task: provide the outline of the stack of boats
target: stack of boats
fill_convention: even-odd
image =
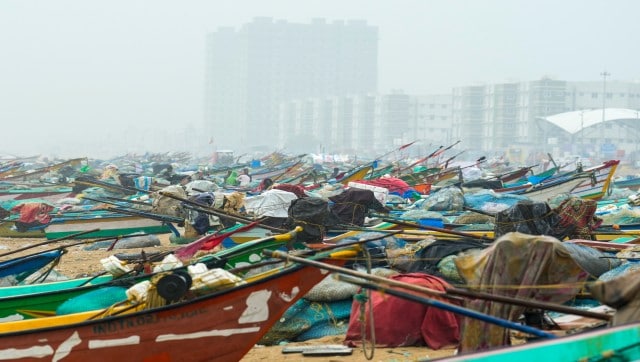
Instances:
[[[379,164],[381,159],[350,166],[340,173],[328,174],[327,168],[304,163],[304,156],[278,157],[279,164],[240,164],[218,169],[181,170],[176,162],[168,162],[178,182],[169,182],[165,168],[153,174],[125,172],[126,164],[103,163],[101,171],[86,158],[26,169],[21,161],[0,166],[1,200],[4,213],[0,237],[40,238],[53,249],[16,258],[10,251],[0,263],[0,322],[1,358],[13,360],[85,360],[101,352],[101,358],[148,360],[240,360],[256,343],[281,342],[274,332],[301,303],[334,272],[338,283],[382,291],[402,300],[443,311],[437,318],[425,317],[422,332],[403,324],[395,330],[400,340],[412,334],[413,343],[439,348],[459,346],[459,360],[502,359],[525,353],[556,355],[571,359],[598,355],[593,344],[621,356],[637,356],[637,348],[632,346],[640,330],[632,316],[618,314],[638,290],[626,290],[623,299],[613,301],[611,295],[621,295],[614,282],[634,275],[640,222],[635,219],[637,197],[610,198],[615,192],[614,175],[620,162],[614,159],[592,167],[566,171],[558,167],[533,174],[534,166],[526,166],[470,180],[464,176],[470,169],[480,169],[484,159],[449,168],[450,160],[428,167],[415,167],[438,155],[436,151],[420,162]],[[106,271],[101,275],[52,282],[46,278],[70,247],[93,240],[114,240],[161,233],[172,234],[173,251],[156,254],[142,253],[127,261],[114,255],[97,261]],[[375,315],[380,344],[393,344],[395,340],[383,332],[397,316]],[[247,168],[252,182],[244,185],[227,183],[227,174]],[[515,335],[532,341],[522,346],[502,351]],[[347,315],[340,332],[350,336],[356,317]],[[436,338],[427,331],[448,329],[447,340]],[[362,273],[376,264],[386,277]],[[406,304],[388,305],[387,313],[401,313]],[[583,334],[583,330],[615,324],[620,326]],[[363,303],[354,292],[348,296],[348,305]],[[596,303],[587,308],[577,306],[582,300]],[[414,273],[429,275],[416,283]],[[289,334],[288,341],[306,338]]]

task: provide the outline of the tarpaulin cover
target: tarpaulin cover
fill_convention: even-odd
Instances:
[[[371,292],[374,320],[376,345],[386,347],[412,346],[425,345],[432,349],[436,349],[459,344],[459,321],[454,313],[431,307],[423,304],[378,292]],[[389,278],[397,281],[404,282],[441,291],[451,286],[440,278],[422,273],[397,274]],[[361,302],[354,300],[352,306],[348,330],[344,341],[352,346],[362,341],[360,315]],[[365,302],[365,316],[369,315],[369,302]],[[365,331],[370,331],[368,322]]]
[[[554,303],[563,303],[575,297],[582,287],[589,274],[576,263],[561,241],[549,236],[541,236],[512,232],[504,235],[498,239],[489,247],[479,253],[459,256],[455,261],[459,274],[466,282],[469,288],[508,297]],[[470,318],[463,318],[461,328],[461,343],[459,348],[460,352],[469,352],[510,345],[509,330],[499,326]],[[466,307],[485,314],[515,322],[525,310],[525,307],[483,300],[471,300],[466,303]]]

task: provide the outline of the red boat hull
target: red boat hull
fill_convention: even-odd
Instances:
[[[0,335],[0,360],[25,361],[88,361],[92,360],[119,361],[238,361],[251,349],[288,308],[305,294],[328,274],[316,268],[305,266],[297,267],[242,286],[189,301],[151,310],[51,328]],[[343,264],[342,260],[324,260],[335,265]]]

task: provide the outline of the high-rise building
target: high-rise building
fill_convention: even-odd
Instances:
[[[256,18],[238,30],[230,28],[221,28],[207,37],[207,47],[205,102],[205,130],[219,147],[249,150],[274,150],[280,134],[288,134],[286,127],[294,127],[278,121],[280,104],[289,100],[377,92],[377,74],[378,30],[364,21],[336,21],[329,23],[322,19],[315,19],[309,24],[290,23],[286,21],[275,21],[270,18]],[[279,130],[279,126],[286,128]]]

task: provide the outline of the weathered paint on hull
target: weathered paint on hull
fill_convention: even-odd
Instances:
[[[636,346],[632,348],[627,348],[640,342],[640,324],[633,324],[619,327],[615,327],[553,339],[485,352],[458,356],[451,358],[442,359],[442,361],[457,362],[473,362],[477,361],[490,362],[535,361],[555,362],[596,360],[627,361],[640,361],[640,349]],[[607,354],[611,354],[611,358],[604,357]]]
[[[157,234],[170,233],[171,229],[166,225],[163,222],[147,218],[134,216],[123,216],[121,217],[110,217],[87,219],[70,220],[59,223],[52,223],[45,228],[45,232],[47,239],[54,239],[64,237],[75,233],[97,229],[101,230],[80,236],[79,238],[91,238],[112,237],[126,235],[140,232],[148,234]]]
[[[248,284],[186,302],[150,310],[82,322],[64,323],[56,327],[49,327],[21,332],[1,334],[0,360],[25,361],[62,360],[67,361],[81,361],[94,360],[98,355],[101,360],[176,361],[238,361],[251,349],[288,308],[328,274],[314,267],[298,266]],[[342,260],[332,260],[334,264],[342,265]]]

